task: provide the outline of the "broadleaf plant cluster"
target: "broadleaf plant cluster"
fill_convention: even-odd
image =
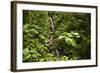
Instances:
[[[57,61],[62,61],[73,60],[90,59],[91,57],[91,14],[89,13],[83,13],[67,12],[49,11],[45,11],[27,10],[23,10],[23,62],[40,62]],[[54,30],[52,34],[51,29],[50,14],[52,17],[52,21],[54,25]],[[47,14],[49,13],[50,15]]]

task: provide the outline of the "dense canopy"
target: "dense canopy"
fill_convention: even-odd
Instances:
[[[90,59],[91,57],[91,14],[89,13],[83,13],[67,12],[49,11],[43,11],[27,10],[23,10],[23,62],[41,62],[54,61],[58,61],[63,60],[61,61],[73,60]],[[51,21],[50,19],[51,17]]]

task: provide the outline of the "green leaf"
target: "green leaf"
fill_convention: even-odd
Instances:
[[[65,37],[65,40],[66,44],[70,45],[75,47],[76,45],[76,43],[74,39],[67,37]]]
[[[27,56],[25,55],[29,54],[29,52],[28,48],[25,48],[23,51],[24,56]]]
[[[65,61],[68,60],[69,57],[65,56],[62,56],[61,59]]]
[[[68,38],[69,37],[73,37],[72,33],[67,33]]]
[[[37,25],[33,24],[31,25],[36,29],[43,29]]]
[[[39,38],[46,39],[44,36],[45,35],[40,34],[39,36],[41,37]]]
[[[76,42],[73,38],[72,41],[72,46],[76,47]]]
[[[69,33],[65,32],[63,34],[64,36],[68,36],[66,35]]]
[[[39,60],[41,61],[39,62],[42,62],[46,59],[43,58]]]
[[[79,33],[71,31],[71,33],[75,36],[79,36]]]
[[[66,36],[59,36],[58,39],[62,39]]]
[[[40,33],[35,29],[33,28],[34,29],[30,29],[30,31],[35,33],[36,34]]]
[[[25,58],[25,60],[29,59],[31,56],[31,54],[28,54]]]

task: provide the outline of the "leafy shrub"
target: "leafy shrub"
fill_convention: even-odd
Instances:
[[[39,62],[56,61],[62,60],[64,61],[71,60],[86,59],[90,59],[90,42],[91,39],[90,34],[91,30],[90,29],[90,14],[86,13],[82,13],[60,12],[56,12],[52,13],[53,15],[54,29],[54,33],[51,33],[50,30],[50,22],[48,14],[48,11],[34,11],[24,10],[23,13],[23,62]]]

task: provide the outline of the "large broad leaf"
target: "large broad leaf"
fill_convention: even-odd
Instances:
[[[59,36],[58,38],[59,40],[64,38],[66,36]]]
[[[70,45],[75,47],[76,45],[76,43],[74,39],[67,37],[65,37],[65,40],[66,44]]]
[[[72,33],[64,32],[63,35],[69,37],[73,37],[73,34]]]
[[[71,33],[75,36],[79,36],[79,33],[75,32],[72,31]]]
[[[78,32],[74,32],[72,31],[71,33],[74,37],[79,38],[80,38],[80,34]]]
[[[68,36],[66,35],[69,33],[65,32],[63,34],[64,36]]]
[[[68,38],[69,37],[73,37],[73,34],[71,33],[67,33]]]

